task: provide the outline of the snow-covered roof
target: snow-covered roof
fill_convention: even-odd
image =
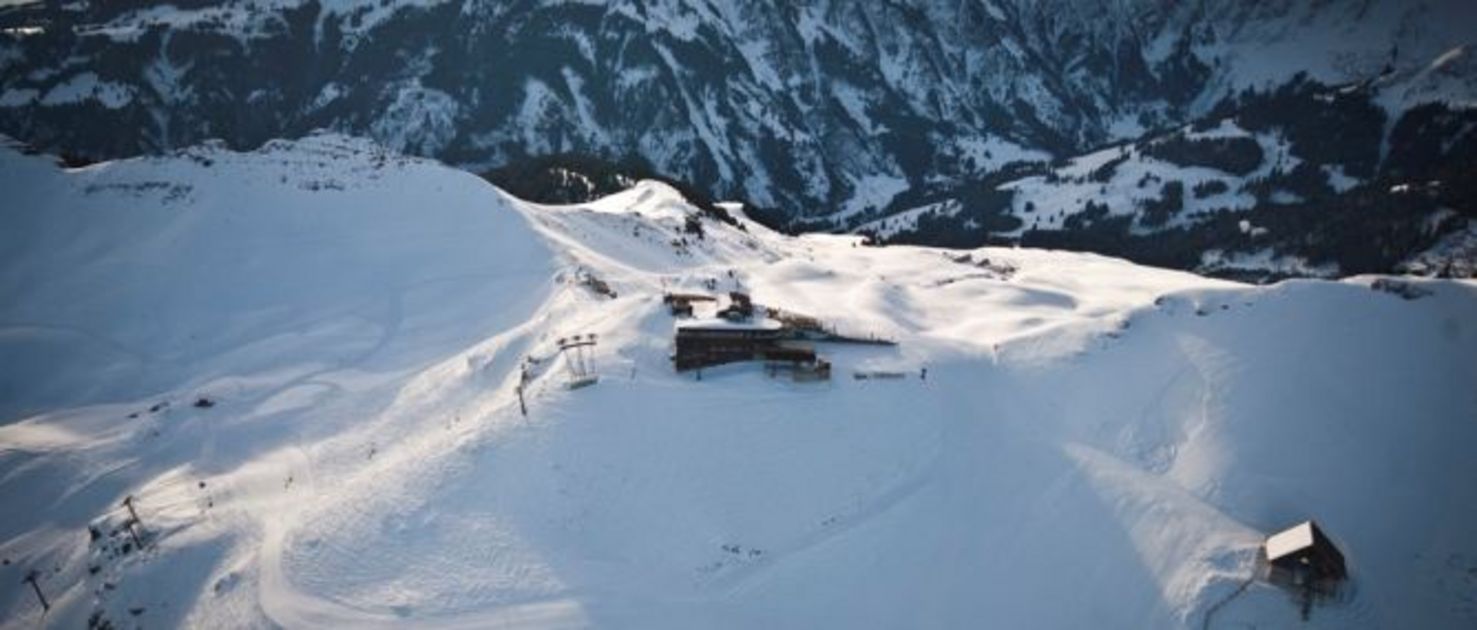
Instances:
[[[1310,520],[1300,524],[1269,537],[1266,542],[1266,550],[1268,559],[1273,560],[1312,546],[1314,542],[1313,524]]]
[[[731,320],[716,318],[703,318],[679,321],[676,326],[679,330],[686,329],[721,330],[778,330],[782,328],[781,322],[766,318],[735,322]]]

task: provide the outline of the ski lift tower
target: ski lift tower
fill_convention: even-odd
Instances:
[[[566,389],[573,390],[589,386],[598,382],[599,378],[594,365],[593,352],[598,340],[597,335],[592,333],[585,335],[575,335],[571,337],[558,339],[557,343],[566,360],[566,364],[569,374],[569,379],[566,384]]]

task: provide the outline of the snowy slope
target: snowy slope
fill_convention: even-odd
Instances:
[[[695,210],[667,186],[650,182],[584,207],[520,203],[471,176],[336,136],[320,136],[242,154],[211,147],[63,172],[42,158],[0,154],[0,180],[19,202],[4,205],[1,235],[0,504],[34,506],[0,515],[0,578],[14,585],[33,567],[56,607],[43,618],[29,590],[0,589],[0,616],[6,627],[81,626],[90,618],[150,626],[717,627],[1200,627],[1213,608],[1212,625],[1296,625],[1296,605],[1260,583],[1227,600],[1250,574],[1262,535],[1314,516],[1347,553],[1355,581],[1343,601],[1315,609],[1309,627],[1462,627],[1475,622],[1477,493],[1466,445],[1476,438],[1477,283],[1413,281],[1419,300],[1371,289],[1374,278],[1250,287],[1083,254],[1011,249],[868,248],[844,236],[783,237],[752,223],[703,222],[702,238],[684,228]],[[741,288],[765,305],[821,317],[845,334],[889,336],[897,347],[821,345],[837,376],[819,385],[770,378],[753,365],[705,370],[701,381],[672,373],[665,291]],[[596,333],[599,385],[570,392],[558,338]],[[132,494],[152,543],[129,553],[120,500]],[[902,372],[904,379],[852,379],[852,373]],[[514,390],[526,365],[526,418]]]

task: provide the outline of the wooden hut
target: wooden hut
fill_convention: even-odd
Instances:
[[[1323,595],[1333,594],[1340,582],[1348,577],[1343,554],[1311,519],[1267,538],[1264,548],[1268,565],[1268,581],[1277,585]]]

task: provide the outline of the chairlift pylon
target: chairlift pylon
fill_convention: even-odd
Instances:
[[[569,380],[565,387],[569,389],[576,389],[593,384],[599,380],[594,368],[592,347],[596,344],[596,336],[593,332],[587,335],[577,334],[570,337],[559,339],[560,350],[566,355],[566,367],[569,373]]]

